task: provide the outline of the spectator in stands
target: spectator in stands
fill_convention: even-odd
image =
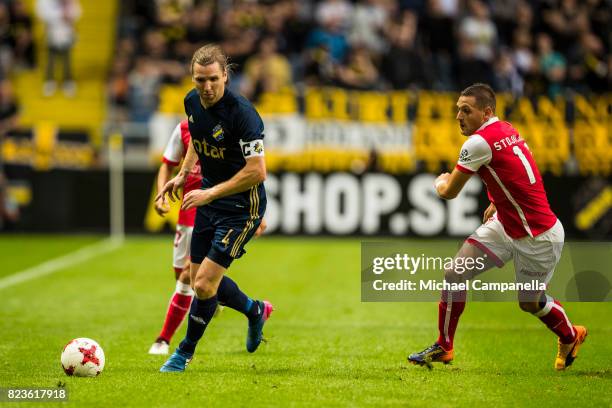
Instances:
[[[515,22],[516,30],[524,30],[530,33],[533,28],[534,22],[534,11],[531,6],[528,2],[523,0],[523,1],[518,2],[516,9]]]
[[[411,11],[404,11],[398,21],[391,24],[388,32],[388,36],[391,46],[383,61],[382,66],[384,78],[390,82],[391,86],[395,89],[403,89],[414,88],[419,89],[432,87],[432,75],[431,63],[425,53],[421,45],[417,43],[417,35],[418,19],[416,14]]]
[[[6,135],[17,125],[18,107],[11,84],[6,78],[0,81],[0,147]],[[4,229],[18,221],[19,215],[19,208],[10,198],[7,193],[7,181],[3,171],[2,155],[0,153],[0,230]]]
[[[374,55],[379,56],[388,50],[388,44],[384,35],[384,30],[388,25],[388,11],[385,7],[384,0],[360,0],[354,9],[350,32],[348,37],[349,41],[352,45],[361,45],[367,47],[370,52]]]
[[[579,4],[577,0],[557,0],[555,1],[543,2],[542,16],[544,25],[552,40],[553,46],[563,53],[567,52],[573,43],[573,40],[582,32],[588,29],[588,19],[586,6],[583,4]]]
[[[206,2],[195,6],[187,15],[186,27],[186,32],[184,38],[175,45],[175,52],[177,57],[186,63],[188,62],[195,51],[203,42],[216,42],[218,39],[215,29],[215,12],[213,3]]]
[[[155,111],[158,105],[158,100],[159,90],[162,80],[162,72],[159,66],[153,63],[152,59],[146,56],[140,56],[136,58],[135,67],[130,74],[128,78],[129,89],[128,98],[128,105],[130,109],[130,120],[134,122],[139,122],[143,123],[148,121]]]
[[[496,27],[500,43],[507,45],[511,44],[514,30],[515,30],[517,23],[516,18],[519,6],[519,4],[523,2],[523,0],[489,0],[489,6],[490,4],[492,18]]]
[[[13,56],[13,40],[11,34],[11,24],[10,15],[8,7],[5,3],[0,2],[0,80],[6,77],[12,64]]]
[[[329,47],[324,44],[319,45],[308,49],[305,56],[304,73],[304,81],[306,85],[313,86],[322,86],[331,85],[334,83],[336,70],[338,63],[332,56]]]
[[[531,49],[532,43],[532,39],[529,31],[521,28],[516,30],[514,34],[513,49],[513,60],[519,72],[524,76],[532,73],[535,67],[535,58]]]
[[[569,61],[568,76],[570,86],[580,92],[600,92],[609,91],[608,86],[608,78],[610,75],[607,64],[606,55],[602,42],[597,36],[590,32],[585,32],[580,37],[579,41],[570,49],[568,57]]]
[[[481,61],[492,63],[493,59],[497,36],[497,30],[495,25],[489,15],[489,11],[486,4],[479,0],[469,0],[469,6],[470,14],[461,21],[459,28],[459,35],[463,41],[467,41],[473,44],[473,57]]]
[[[270,21],[267,22],[269,34],[276,35],[280,52],[289,55],[291,59],[296,56],[301,56],[305,46],[307,37],[312,27],[312,22],[308,7],[308,3],[297,0],[287,0],[274,4],[275,8],[281,10],[279,14],[282,16],[283,21],[278,21],[270,27]]]
[[[193,0],[155,0],[156,8],[156,20],[158,26],[165,27],[182,27],[185,22],[188,15],[193,6],[194,2]]]
[[[346,64],[341,64],[336,67],[336,78],[339,85],[347,88],[363,90],[371,90],[380,88],[379,72],[368,49],[362,46],[358,46],[353,48],[350,53]]]
[[[19,206],[11,197],[8,192],[8,181],[2,171],[2,167],[0,163],[0,230],[8,230],[12,229],[19,219],[20,215]]]
[[[588,0],[587,2],[589,22],[591,29],[586,31],[592,31],[602,42],[604,47],[608,52],[610,54],[612,46],[612,37],[610,34],[610,26],[612,22],[612,8],[609,0]]]
[[[306,45],[306,40],[312,28],[312,21],[309,9],[309,3],[298,0],[284,0],[271,5],[276,12],[266,14],[266,33],[276,38],[279,52],[287,56],[291,65],[293,79],[299,82],[304,78],[304,71],[306,60],[304,49]]]
[[[532,46],[533,40],[529,30],[523,27],[519,27],[515,32],[512,53],[512,57],[513,63],[523,80],[523,94],[528,95],[535,95],[545,92],[545,87],[541,76],[539,72],[539,64],[536,56],[532,50]]]
[[[259,9],[247,7],[245,4],[241,3],[240,7],[224,12],[221,16],[218,27],[220,31],[218,33],[221,39],[220,44],[225,53],[235,65],[234,75],[230,83],[230,87],[239,86],[243,67],[246,60],[256,52],[258,40],[265,21]]]
[[[111,113],[111,122],[115,123],[127,121],[128,117],[128,113],[130,89],[129,72],[130,74],[130,60],[126,55],[115,59],[112,66],[110,76],[108,87],[109,96],[113,109]]]
[[[426,18],[421,26],[424,31],[423,33],[427,40],[426,47],[431,50],[432,54],[433,64],[435,71],[433,76],[435,80],[433,87],[439,90],[452,90],[454,80],[452,70],[453,61],[452,56],[455,52],[455,41],[448,41],[455,37],[454,26],[459,13],[459,0],[428,0]]]
[[[315,20],[318,25],[323,26],[327,26],[331,20],[339,32],[346,33],[350,26],[353,13],[353,7],[352,3],[346,0],[324,0],[317,4],[315,12]]]
[[[343,18],[333,15],[329,15],[322,23],[320,27],[314,29],[310,34],[307,41],[307,47],[311,49],[323,48],[327,50],[332,61],[337,64],[342,62],[345,58],[349,50],[349,44],[342,28]]]
[[[11,83],[8,79],[2,79],[0,82],[0,146],[4,137],[10,130],[14,129],[17,123],[18,111],[18,107]]]
[[[38,0],[37,5],[37,12],[39,17],[45,23],[46,29],[46,36],[48,55],[48,59],[43,92],[44,96],[50,96],[54,94],[56,89],[56,83],[54,78],[55,64],[57,60],[61,60],[63,65],[63,75],[62,79],[64,94],[69,97],[74,96],[76,89],[76,84],[73,79],[71,63],[71,55],[72,49],[76,40],[76,34],[75,25],[81,14],[81,8],[78,0]]]
[[[151,29],[145,33],[141,47],[142,55],[147,57],[150,63],[154,64],[159,73],[161,81],[167,83],[178,83],[187,73],[185,65],[177,61],[173,56],[169,49],[168,40],[164,35],[160,29]]]
[[[547,83],[547,93],[550,98],[554,98],[562,93],[564,83],[566,75],[566,59],[558,52],[553,49],[553,45],[551,37],[547,34],[541,32],[538,36],[538,49],[539,67],[540,71]]]
[[[260,39],[259,52],[247,60],[243,72],[243,78],[241,84],[241,93],[251,100],[256,101],[261,93],[266,92],[277,92],[292,86],[292,78],[291,67],[287,58],[277,52],[277,43],[275,37],[267,36]]]
[[[426,21],[423,27],[427,31],[429,48],[435,53],[449,54],[455,51],[452,42],[448,40],[454,37],[454,24],[459,14],[459,0],[428,0],[427,9],[427,16]]]
[[[492,83],[494,79],[493,76],[493,69],[492,64],[477,57],[476,43],[470,40],[463,38],[459,38],[459,47],[458,58],[456,64],[455,74],[457,81],[457,87],[462,89],[474,83],[479,82]]]
[[[514,96],[519,97],[523,94],[524,81],[517,68],[512,57],[510,50],[504,47],[500,49],[495,59],[494,68],[494,87],[497,92],[508,92],[513,94]]]
[[[16,65],[25,68],[32,68],[34,65],[34,50],[32,30],[32,19],[27,11],[23,0],[13,0],[10,4],[11,24],[12,28],[11,33],[14,40],[13,52]]]

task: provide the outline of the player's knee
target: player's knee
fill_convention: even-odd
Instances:
[[[535,313],[537,312],[541,309],[538,302],[519,302],[519,307],[524,311],[530,313]]]
[[[451,268],[446,268],[444,272],[445,278],[446,281],[450,283],[457,283],[461,282],[462,278],[461,274],[458,273],[458,272]]]
[[[212,297],[216,294],[216,288],[208,280],[204,279],[199,279],[194,283],[193,288],[197,298],[202,299],[208,299]]]

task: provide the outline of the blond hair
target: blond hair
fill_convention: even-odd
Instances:
[[[211,43],[212,44],[207,44],[197,49],[193,55],[190,67],[191,74],[193,72],[194,64],[196,63],[203,66],[209,65],[218,62],[223,72],[227,72],[229,74],[234,64],[229,63],[229,60],[219,45]]]

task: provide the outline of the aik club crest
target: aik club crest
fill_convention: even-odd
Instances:
[[[224,133],[223,129],[220,124],[218,124],[213,128],[212,135],[213,139],[214,139],[217,141],[222,141],[224,137]]]

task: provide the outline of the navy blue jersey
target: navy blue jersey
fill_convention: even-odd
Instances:
[[[263,155],[263,121],[251,103],[245,98],[226,89],[222,98],[210,108],[203,108],[197,91],[194,89],[185,96],[184,103],[192,143],[198,155],[201,166],[202,176],[202,188],[209,188],[231,178],[244,167],[249,156]],[[266,197],[263,182],[257,186],[244,192],[228,196],[212,201],[208,206],[221,210],[248,213],[252,215],[263,215],[266,204]]]

